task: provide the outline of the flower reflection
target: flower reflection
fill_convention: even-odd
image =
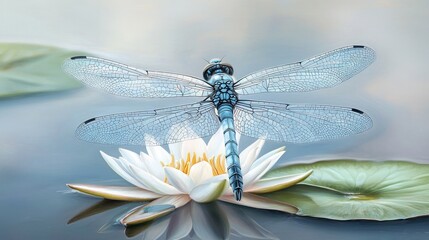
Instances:
[[[93,205],[72,217],[67,223],[70,224],[97,214],[125,205],[128,202],[118,201],[112,201],[104,199]]]
[[[205,203],[199,203],[192,201],[173,213],[166,216],[160,217],[152,221],[126,228],[124,232],[127,237],[134,237],[138,236],[144,239],[208,239],[227,239],[231,238],[246,239],[279,239],[260,225],[253,219],[247,215],[245,209],[240,208],[226,203],[217,202]],[[115,201],[104,200],[97,203],[72,217],[67,223],[73,223],[81,220],[123,205]],[[111,221],[103,225],[99,230],[100,233],[112,231],[116,229],[117,222]]]

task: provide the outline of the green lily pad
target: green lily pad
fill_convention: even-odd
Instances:
[[[82,55],[82,52],[71,51],[58,48],[36,45],[12,43],[0,43],[0,98],[15,96],[34,93],[56,91],[75,88],[80,86],[81,84],[70,76],[63,72],[62,65],[66,58],[77,55]]]
[[[298,173],[313,169],[314,173],[304,181],[287,189],[263,195],[267,197],[286,202],[295,206],[299,209],[297,215],[325,218],[339,220],[356,220],[360,219],[381,221],[403,219],[421,216],[429,215],[429,165],[400,161],[389,161],[379,162],[355,160],[332,160],[306,164],[297,164],[274,169],[263,177],[271,177]]]

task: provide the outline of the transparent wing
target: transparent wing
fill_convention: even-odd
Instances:
[[[80,138],[87,141],[94,142],[112,144],[126,144],[139,145],[143,144],[152,145],[160,145],[173,143],[196,138],[209,136],[215,133],[219,127],[219,121],[214,109],[213,103],[206,101],[197,103],[154,110],[115,114],[93,118],[86,121],[79,126],[76,131],[76,135]]]
[[[248,94],[268,92],[302,92],[316,90],[318,89],[332,87],[350,78],[363,70],[371,64],[375,59],[375,52],[370,48],[363,46],[349,46],[332,51],[309,59],[301,62],[269,68],[249,75],[241,79],[235,83],[236,91],[240,94]]]
[[[256,138],[262,138],[277,141],[300,143],[310,142],[337,138],[363,132],[371,128],[372,124],[371,118],[360,110],[352,108],[322,105],[293,105],[267,102],[240,100],[234,110],[234,118],[236,130],[240,133],[244,135]]]
[[[200,96],[207,97],[212,91],[212,87],[206,82],[194,77],[170,73],[141,70],[108,60],[98,58],[83,56],[78,56],[66,60],[63,66],[63,70],[86,84],[106,91],[113,94],[129,97],[166,97],[189,96]]]

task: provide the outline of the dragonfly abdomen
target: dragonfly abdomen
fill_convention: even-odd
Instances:
[[[219,116],[221,123],[223,131],[225,146],[225,153],[227,166],[227,170],[229,178],[229,182],[232,189],[234,193],[236,200],[240,201],[242,196],[243,190],[243,179],[241,171],[240,161],[238,151],[238,146],[236,138],[236,134],[234,125],[233,112],[233,106],[230,104],[222,104],[217,107]]]

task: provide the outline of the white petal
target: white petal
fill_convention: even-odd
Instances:
[[[142,183],[148,186],[151,191],[164,195],[177,195],[182,193],[174,187],[160,180],[149,173],[145,172],[142,170],[132,166],[129,167],[131,167],[131,171],[134,172],[134,177],[135,175],[136,180],[138,180]]]
[[[149,156],[153,159],[158,161],[159,162],[161,161],[167,164],[169,163],[171,159],[171,155],[163,148],[159,146],[153,146],[147,145],[146,148]]]
[[[121,148],[119,148],[119,151],[123,157],[124,158],[129,162],[133,164],[138,167],[142,168],[143,170],[147,170],[141,160],[138,154],[129,150]]]
[[[135,208],[123,217],[120,221],[123,225],[127,226],[129,225],[133,225],[145,222],[150,221],[165,215],[184,205],[190,201],[190,198],[186,195],[178,195],[174,196],[166,196],[153,201],[146,205]]]
[[[258,176],[270,165],[270,161],[264,161],[264,162],[260,164],[256,167],[251,169],[248,173],[243,176],[244,191],[246,191],[248,186],[250,185],[257,180]]]
[[[284,150],[267,157],[266,159],[262,160],[261,159],[261,163],[265,162],[263,161],[270,162],[268,166],[258,175],[254,181],[254,182],[258,180],[264,176],[277,162],[280,158],[285,152]],[[259,160],[260,159],[256,160],[259,161]],[[258,166],[258,164],[255,165]],[[262,159],[262,157],[260,158]]]
[[[170,221],[170,223],[166,231],[166,239],[182,239],[188,236],[192,229],[193,224],[192,223],[190,204],[189,204],[182,208],[172,214]]]
[[[260,209],[275,210],[295,214],[299,210],[295,207],[291,205],[287,204],[283,202],[277,201],[271,199],[256,195],[248,193],[244,193],[242,198],[241,201],[236,201],[234,197],[229,195],[223,196],[220,199],[220,200],[231,203]]]
[[[253,143],[240,153],[240,160],[242,169],[242,173],[245,174],[249,171],[253,163],[256,159],[258,156],[265,142],[265,140],[261,139],[259,139]]]
[[[166,196],[155,200],[146,205],[147,206],[162,205],[167,204],[175,206],[175,208],[179,208],[183,206],[189,202],[190,201],[191,201],[190,197],[188,195],[182,194],[184,195]]]
[[[148,206],[144,206],[137,207],[133,209],[120,220],[121,224],[125,226],[130,226],[139,224],[153,220],[166,215],[172,212],[176,209],[173,205],[163,204],[164,205]]]
[[[312,174],[313,170],[311,170],[304,173],[290,175],[278,177],[260,179],[259,181],[255,182],[250,186],[247,187],[246,192],[260,193],[264,193],[277,191],[294,185],[304,180],[309,176]]]
[[[158,178],[159,180],[164,181],[165,177],[165,174],[164,169],[159,160],[154,158],[149,155],[146,154],[142,152],[141,151],[140,156],[141,160],[144,164],[147,170],[147,172]]]
[[[169,145],[170,154],[173,155],[175,160],[180,160],[182,156],[181,154],[182,148],[182,143],[180,142],[176,143],[170,144]],[[166,163],[169,164],[169,163],[170,162]]]
[[[285,152],[283,147],[278,149],[277,149],[266,154],[254,162],[249,172],[243,176],[245,189],[246,192],[246,186],[250,185],[254,182],[258,180],[265,175],[266,172],[270,170],[273,166],[280,158],[284,153]]]
[[[209,183],[216,182],[223,180],[224,180],[228,183],[224,185],[226,186],[225,187],[222,192],[222,195],[231,192],[229,193],[233,194],[231,187],[229,185],[229,179],[228,174],[222,174],[220,175],[216,175],[202,183],[203,184]]]
[[[119,160],[112,157],[108,155],[101,151],[100,152],[102,156],[106,162],[110,167],[113,170],[120,176],[130,183],[138,187],[145,189],[147,189],[147,187],[143,184],[142,184],[138,181],[124,169],[122,165],[117,162]]]
[[[268,159],[275,154],[282,152],[284,155],[285,149],[285,147],[281,147],[267,153],[256,160],[254,162],[251,167],[252,168],[256,167],[257,166]]]
[[[136,176],[135,171],[133,171],[132,172],[131,167],[135,167],[133,168],[138,169],[145,173],[147,175],[151,175],[152,177],[152,173],[145,170],[144,171],[144,167],[142,168],[140,168],[128,161],[123,157],[119,157],[119,159],[114,159],[117,164],[130,176],[143,186],[144,189],[151,191],[153,191],[153,188],[143,182],[138,179],[140,179],[139,176]]]
[[[103,186],[87,184],[67,184],[67,186],[82,193],[111,200],[128,201],[145,201],[155,199],[161,197],[161,195],[139,188],[135,187],[111,186]]]
[[[252,166],[253,162],[257,157],[256,153],[258,149],[256,148],[251,148],[253,149],[246,148],[246,150],[240,153],[240,160],[241,170],[243,175],[249,172],[250,168],[251,170],[251,164]],[[246,151],[247,150],[249,151]]]
[[[206,161],[202,161],[196,164],[191,167],[189,176],[193,181],[195,185],[197,185],[205,181],[213,176],[213,173],[211,165],[207,162]]]
[[[203,153],[206,153],[207,147],[205,143],[201,138],[196,138],[198,139],[189,140],[182,143],[182,149],[181,153],[182,155],[182,159],[186,159],[187,158],[187,154],[189,153],[191,154],[191,158],[194,153],[198,156],[203,156]]]
[[[180,191],[184,193],[190,193],[190,192],[194,186],[194,184],[191,178],[183,172],[171,167],[167,167],[164,169],[169,183]]]
[[[132,171],[130,166],[135,166],[133,167],[138,168],[145,172],[148,172],[145,170],[142,169],[144,168],[140,168],[136,166],[123,157],[119,157],[119,159],[113,158],[118,166],[119,166],[130,176],[134,179],[140,184],[142,185],[144,189],[146,189],[150,191],[152,191],[152,189],[147,185],[138,180],[138,177],[136,177],[134,172]]]
[[[214,156],[216,157],[217,155],[221,154],[225,154],[224,138],[223,134],[223,130],[224,129],[220,128],[219,129],[212,137],[209,141],[207,145],[207,156],[210,158]]]
[[[190,196],[193,200],[197,202],[204,203],[213,201],[217,199],[223,194],[224,190],[227,185],[227,180],[225,179],[221,179],[221,180],[213,182],[214,181],[210,181],[206,183],[199,185],[192,190],[190,194]]]

